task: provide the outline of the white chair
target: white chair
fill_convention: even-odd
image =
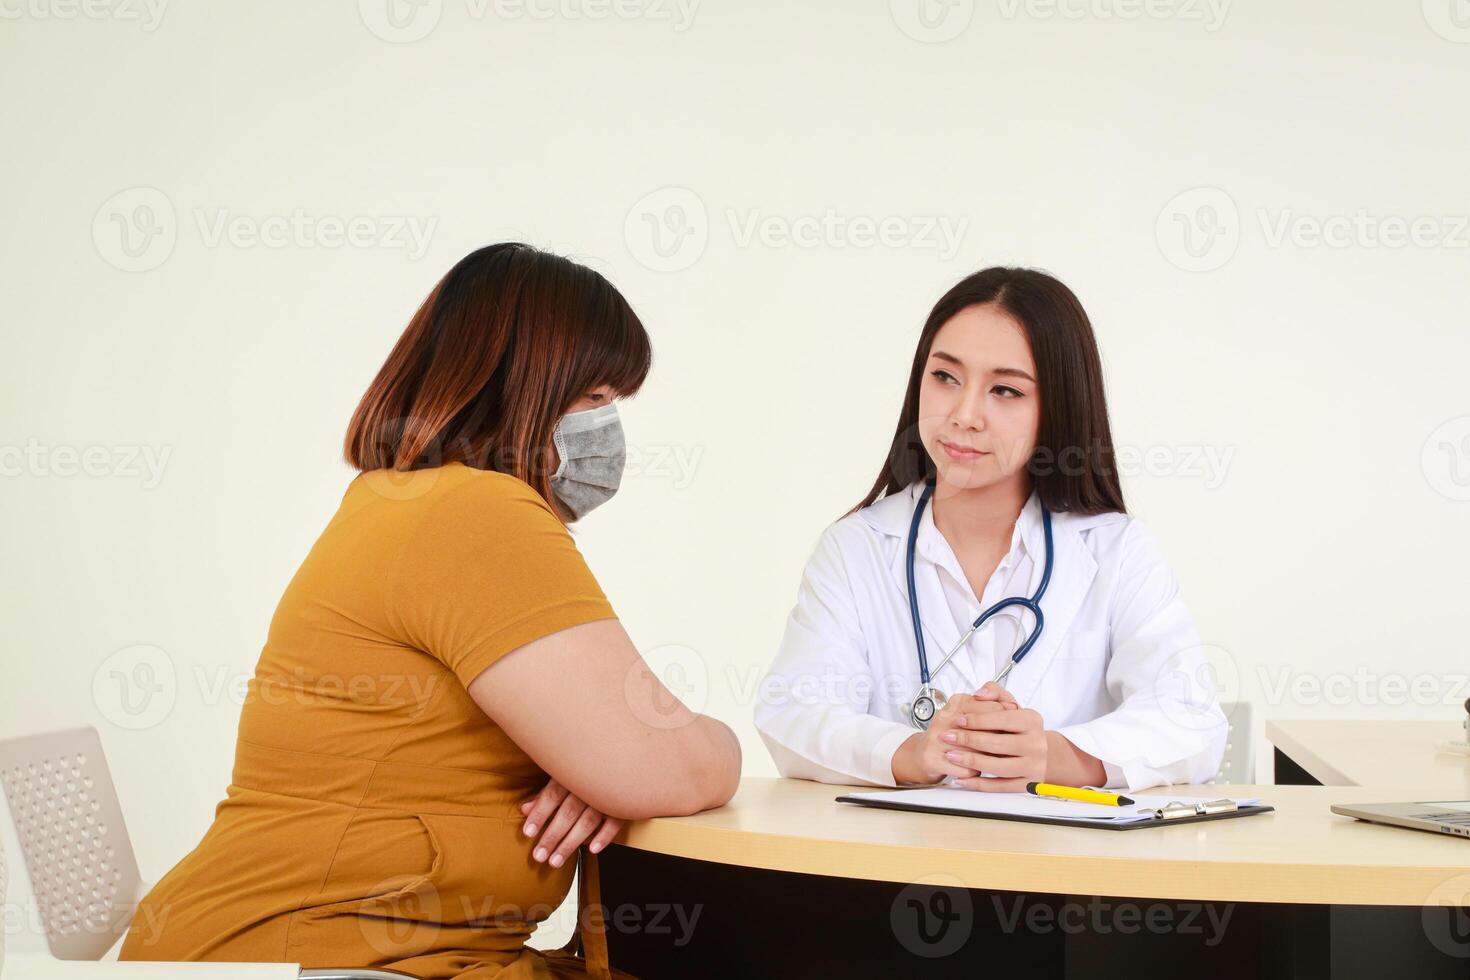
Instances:
[[[1210,782],[1220,784],[1251,784],[1254,780],[1254,766],[1253,713],[1251,703],[1247,701],[1222,702],[1220,706],[1228,721],[1227,743],[1220,770]]]
[[[50,965],[34,960],[18,974],[14,957],[5,970],[5,980],[26,977],[227,977],[243,980],[273,980],[285,976],[316,980],[401,980],[409,974],[375,969],[300,969],[296,964],[100,963],[82,972],[75,961],[97,961],[107,953],[127,928],[146,889],[141,877],[97,731],[91,726],[0,740],[0,775],[51,956]],[[0,903],[4,897],[3,857],[0,853]]]
[[[4,840],[0,837],[0,910],[8,909],[8,892],[9,876],[6,861],[6,850]],[[0,975],[4,974],[5,946],[5,940],[6,928],[4,923],[0,921]]]

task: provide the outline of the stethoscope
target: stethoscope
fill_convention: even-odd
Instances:
[[[1037,589],[1029,599],[1017,596],[1005,598],[983,611],[933,671],[929,670],[920,619],[914,572],[916,541],[921,518],[936,485],[931,478],[926,483],[915,509],[908,534],[906,552],[906,573],[910,607],[921,678],[921,687],[909,706],[909,721],[917,729],[924,730],[944,703],[945,697],[932,686],[931,676],[938,673],[985,623],[1000,611],[1011,606],[1020,606],[1030,611],[1035,619],[1034,629],[1012,655],[992,682],[998,684],[1004,682],[1011,671],[1033,647],[1042,633],[1044,619],[1040,603],[1049,583],[1054,558],[1051,515],[1043,503],[1041,510],[1045,547],[1044,570]]]

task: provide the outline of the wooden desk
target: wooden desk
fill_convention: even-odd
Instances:
[[[1368,824],[1331,814],[1331,803],[1377,800],[1377,791],[1305,786],[1233,786],[1178,787],[1181,796],[1260,796],[1277,808],[1274,813],[1223,821],[1117,832],[864,808],[833,801],[845,788],[799,780],[748,777],[727,807],[689,817],[649,820],[629,827],[620,842],[647,852],[767,870],[907,883],[925,875],[946,875],[960,888],[1046,893],[1065,881],[1067,892],[1127,897],[1277,903],[1419,906],[1446,878],[1470,873],[1470,843]]]
[[[1028,976],[1111,977],[1125,959],[1132,969],[1182,976],[1367,977],[1391,968],[1401,977],[1469,976],[1470,934],[1461,943],[1456,908],[1420,909],[1427,904],[1470,905],[1470,845],[1463,841],[1362,823],[1330,814],[1330,803],[1384,799],[1377,788],[1292,786],[1178,787],[1181,795],[1261,796],[1278,809],[1271,814],[1218,822],[1115,832],[869,809],[834,802],[845,788],[796,780],[749,778],[726,808],[689,817],[659,819],[633,824],[601,858],[602,900],[608,907],[612,963],[647,980],[663,976],[975,976],[978,967],[1026,970]],[[947,921],[963,922],[963,940],[942,956],[928,937]],[[663,933],[653,931],[654,908],[664,910]]]
[[[1391,793],[1378,801],[1436,796],[1441,799],[1470,799],[1470,756],[1436,752],[1436,744],[1463,737],[1463,729],[1455,721],[1348,721],[1326,720],[1290,721],[1267,720],[1264,733],[1276,750],[1277,782],[1339,786],[1371,786]]]

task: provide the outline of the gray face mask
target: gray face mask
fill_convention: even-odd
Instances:
[[[563,505],[572,512],[574,520],[581,518],[614,495],[620,484],[626,457],[625,440],[616,405],[610,404],[562,416],[553,431],[553,440],[560,458],[559,466],[550,481],[551,489]]]

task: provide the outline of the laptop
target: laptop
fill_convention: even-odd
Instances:
[[[1331,812],[1365,821],[1439,833],[1470,837],[1470,801],[1432,801],[1426,802],[1350,805],[1336,804],[1331,806]]]

